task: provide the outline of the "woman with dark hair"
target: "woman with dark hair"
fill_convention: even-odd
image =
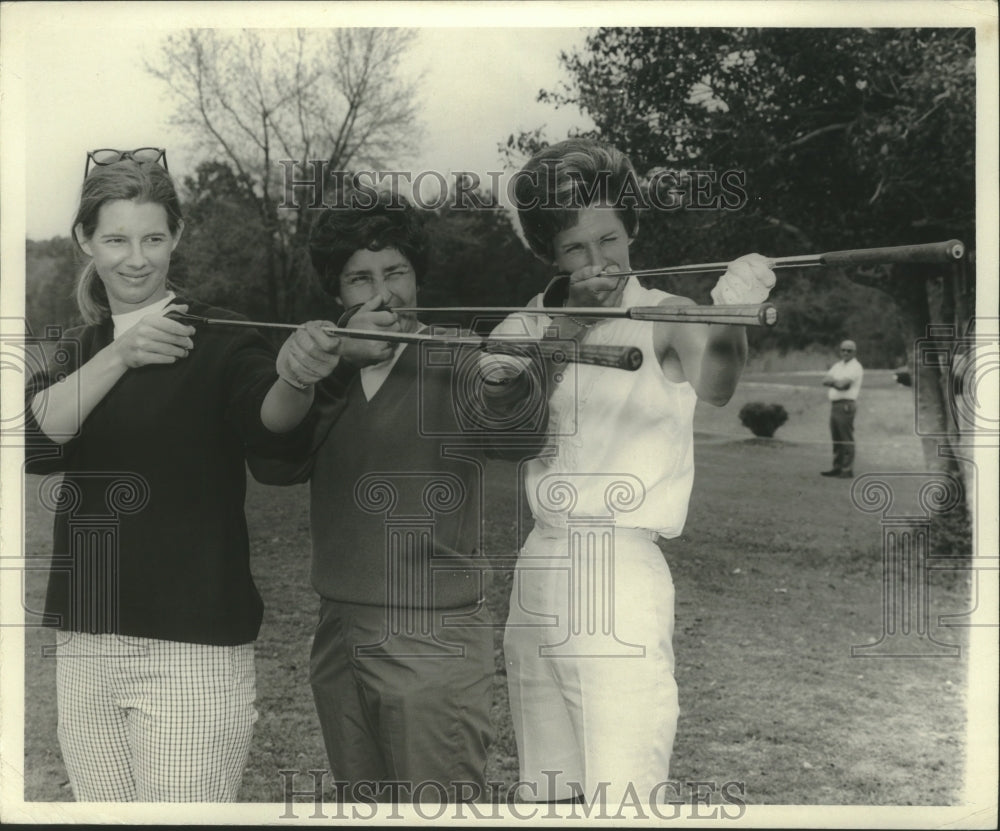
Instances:
[[[337,322],[341,327],[410,333],[417,332],[422,326],[413,313],[392,311],[398,307],[414,306],[428,269],[430,252],[429,236],[417,211],[401,196],[380,192],[372,205],[353,204],[350,209],[331,209],[320,213],[310,235],[310,258],[323,290],[344,311]],[[383,364],[402,350],[398,344],[368,340],[344,339],[337,348],[345,363],[360,368]]]
[[[535,522],[517,561],[504,640],[514,732],[519,751],[520,779],[539,801],[590,800],[660,802],[668,798],[669,767],[679,710],[673,652],[674,586],[660,543],[683,533],[694,476],[693,419],[697,400],[720,406],[730,400],[743,370],[747,350],[746,331],[740,326],[565,317],[565,315],[512,315],[495,330],[499,334],[538,337],[552,333],[587,344],[638,347],[645,358],[637,372],[616,372],[579,364],[569,366],[549,397],[550,450],[524,466],[525,493]],[[559,274],[529,305],[536,307],[627,307],[688,304],[692,301],[641,285],[631,272],[630,247],[638,231],[638,184],[632,162],[616,148],[588,139],[571,139],[540,150],[519,173],[514,193],[522,232],[534,254]],[[776,280],[765,259],[753,253],[732,262],[710,295],[717,304],[762,303]],[[491,366],[514,382],[525,363],[519,357],[490,355]]]
[[[173,312],[233,318],[235,314],[177,296],[169,278],[170,258],[184,231],[179,201],[161,150],[90,153],[73,238],[90,259],[79,280],[77,300],[85,325],[64,334],[62,353],[73,357],[61,380],[51,371],[30,384],[28,472],[63,474],[42,481],[42,492],[56,512],[54,553],[46,600],[46,619],[61,631],[56,646],[59,741],[76,799],[86,801],[232,801],[236,798],[256,718],[253,644],[262,618],[262,603],[250,573],[248,536],[244,508],[246,451],[272,452],[297,439],[296,427],[312,405],[312,383],[336,365],[335,342],[312,323],[295,332],[276,360],[266,341],[252,329],[197,330],[169,316]],[[100,518],[104,534],[93,531],[93,518]]]
[[[483,551],[485,456],[519,461],[540,451],[545,433],[520,421],[517,413],[533,413],[537,425],[545,425],[545,396],[533,376],[491,391],[478,382],[478,352],[344,338],[339,348],[340,364],[318,387],[313,442],[304,451],[266,460],[249,459],[255,477],[268,484],[310,483],[313,585],[321,601],[310,661],[310,682],[333,776],[341,801],[478,801],[490,798],[486,776],[494,668],[493,624],[484,598],[491,566]],[[318,216],[310,237],[311,260],[326,293],[345,311],[339,323],[350,330],[417,332],[423,326],[416,316],[399,309],[417,306],[418,288],[427,273],[430,238],[417,210],[401,197],[382,193],[374,204],[328,209]]]

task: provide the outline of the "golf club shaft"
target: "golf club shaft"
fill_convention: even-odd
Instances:
[[[710,323],[756,326],[772,326],[776,324],[778,316],[776,308],[770,303],[755,305],[717,305],[703,306],[695,305],[619,307],[408,307],[393,309],[394,312],[430,315],[479,316],[505,316],[517,314],[554,316],[594,319],[625,319],[660,322]]]
[[[323,331],[331,336],[403,344],[428,344],[472,348],[492,353],[520,355],[530,357],[533,350],[537,353],[553,359],[634,371],[642,365],[642,353],[638,348],[621,346],[576,344],[568,341],[552,341],[523,338],[488,338],[471,336],[392,332],[324,326]],[[180,321],[207,325],[279,330],[296,330],[300,325],[277,323],[210,318],[190,314],[172,313],[172,317]]]

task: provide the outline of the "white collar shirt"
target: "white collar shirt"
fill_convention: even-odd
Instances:
[[[371,401],[388,377],[407,345],[402,343],[396,347],[392,356],[381,363],[364,367],[360,371],[361,385],[367,401]],[[423,331],[426,327],[421,324],[418,328],[418,332]]]
[[[177,296],[172,292],[168,292],[166,297],[140,309],[122,314],[112,315],[114,330],[113,338],[117,339],[138,323],[143,317],[163,312]]]

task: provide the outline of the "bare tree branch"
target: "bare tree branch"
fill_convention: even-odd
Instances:
[[[785,144],[781,150],[784,150],[803,145],[817,137],[826,133],[849,128],[854,122],[843,122],[839,123],[830,124],[812,131]]]
[[[281,300],[299,280],[304,256],[293,248],[303,246],[311,218],[303,209],[288,208],[280,198],[291,195],[279,161],[288,160],[303,165],[314,157],[326,159],[333,169],[395,161],[412,150],[417,131],[416,79],[402,76],[399,60],[415,36],[409,31],[387,28],[368,29],[243,31],[191,30],[164,39],[158,58],[145,68],[165,84],[177,105],[171,122],[188,130],[210,153],[221,154],[242,180],[251,184],[254,203],[267,231],[265,245],[276,318],[293,311]]]

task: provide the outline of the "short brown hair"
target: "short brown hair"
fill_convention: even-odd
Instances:
[[[630,237],[634,237],[638,229],[639,186],[634,168],[626,155],[612,146],[589,139],[575,138],[552,145],[536,153],[515,176],[514,198],[523,234],[531,250],[541,259],[549,261],[553,258],[552,241],[557,234],[576,224],[580,210],[601,203],[613,207]]]

